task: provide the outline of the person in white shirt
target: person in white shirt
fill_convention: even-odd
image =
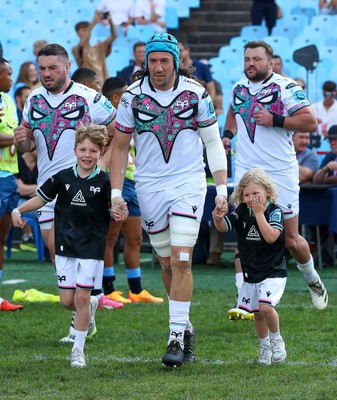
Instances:
[[[336,83],[332,81],[325,81],[322,88],[324,100],[312,104],[312,107],[318,122],[318,132],[323,139],[327,137],[328,131],[330,127],[337,124],[337,102],[335,98],[337,94],[336,87]]]
[[[154,32],[161,33],[166,32],[165,13],[166,0],[137,0],[135,6],[134,14],[136,22],[140,25],[147,25],[153,28]]]

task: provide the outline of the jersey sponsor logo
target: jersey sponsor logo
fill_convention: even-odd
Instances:
[[[252,225],[246,237],[247,240],[252,240],[259,241],[261,239],[258,231],[254,225]]]
[[[71,202],[71,205],[80,206],[86,206],[86,202],[81,190],[79,190],[75,196],[73,198]]]
[[[98,187],[90,186],[90,191],[92,191],[95,193],[93,194],[100,193],[101,189],[102,188]]]
[[[178,135],[182,130],[187,129],[196,131],[198,128],[196,118],[198,110],[199,99],[197,93],[186,90],[181,93],[167,106],[162,106],[157,100],[146,94],[139,94],[134,97],[131,104],[136,123],[135,127],[139,135],[149,132],[153,133],[157,139],[161,148],[164,160],[168,163],[171,155],[174,143]]]
[[[242,84],[236,86],[233,91],[233,107],[234,113],[240,115],[246,127],[248,135],[252,143],[254,143],[256,127],[254,116],[253,118],[254,110],[259,108],[259,105],[263,105],[264,108],[273,114],[282,116],[284,112],[284,104],[281,97],[281,87],[273,81],[269,86],[261,89],[256,95],[252,95],[247,87]]]
[[[47,153],[50,161],[52,160],[59,140],[64,131],[68,129],[74,130],[82,124],[86,125],[93,121],[90,116],[88,104],[85,98],[79,95],[73,94],[68,97],[55,108],[51,106],[46,98],[41,94],[37,94],[32,97],[30,103],[30,109],[28,113],[29,124],[32,130],[37,130],[41,131],[45,139],[47,149]]]

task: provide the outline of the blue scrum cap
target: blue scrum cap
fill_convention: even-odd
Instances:
[[[168,52],[173,55],[175,64],[176,72],[179,68],[179,56],[180,52],[178,42],[176,38],[173,35],[165,33],[157,33],[151,37],[148,41],[145,48],[145,71],[148,67],[148,57],[149,53],[154,52]]]

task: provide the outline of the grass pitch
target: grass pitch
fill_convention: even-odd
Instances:
[[[87,368],[77,369],[69,367],[71,344],[60,344],[59,339],[67,334],[71,315],[58,303],[23,303],[23,312],[1,312],[0,378],[0,400],[30,400],[65,399],[108,400],[112,399],[173,400],[225,399],[254,400],[297,399],[325,400],[337,398],[336,293],[337,269],[328,268],[319,272],[329,292],[329,307],[321,312],[313,308],[308,290],[301,273],[292,265],[289,269],[289,277],[285,293],[277,309],[280,316],[281,332],[286,344],[288,356],[283,364],[263,367],[256,364],[259,345],[253,322],[232,322],[227,319],[227,310],[234,306],[236,295],[232,254],[223,254],[227,259],[227,268],[194,265],[194,292],[191,310],[191,320],[196,330],[196,362],[192,365],[185,365],[178,369],[167,369],[162,366],[160,360],[165,350],[168,336],[168,303],[158,304],[130,304],[119,310],[98,310],[96,316],[98,335],[86,344]],[[11,301],[15,289],[25,290],[33,288],[46,293],[57,294],[57,284],[53,266],[49,263],[37,263],[35,253],[16,253],[5,263],[1,296]],[[143,286],[155,295],[167,298],[161,282],[159,265],[151,269],[150,254],[143,254],[142,277]],[[123,264],[116,266],[116,288],[127,293],[127,283]]]

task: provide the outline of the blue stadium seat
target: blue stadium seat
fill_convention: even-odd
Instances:
[[[337,36],[328,36],[325,40],[325,46],[337,47]]]
[[[184,1],[180,0],[166,0],[166,7],[174,7],[178,10],[177,11],[179,18],[189,18],[190,16],[190,7],[187,1],[185,0]]]
[[[317,15],[312,18],[311,25],[314,26],[320,27],[324,26],[329,32],[335,32],[336,30],[336,16],[334,15]]]
[[[277,0],[277,4],[281,9],[284,16],[286,16],[290,15],[290,11],[293,7],[294,6],[292,2],[288,0]]]
[[[146,42],[155,32],[154,31],[150,26],[146,25],[138,25],[134,26],[130,26],[128,29],[126,37],[134,37],[138,38],[138,40]]]
[[[260,40],[264,37],[268,35],[268,30],[266,26],[260,25],[250,25],[246,26],[243,26],[241,29],[240,36],[247,37],[251,36],[251,40],[255,39]]]
[[[275,36],[284,36],[288,38],[290,42],[291,43],[295,37],[297,37],[299,33],[297,27],[293,25],[283,24],[282,25],[278,25],[273,28],[272,31],[272,35]]]
[[[317,15],[316,9],[311,7],[304,7],[299,6],[295,7],[290,10],[290,14],[304,15],[307,16],[310,25],[312,18],[316,15]]]
[[[247,43],[252,40],[250,36],[235,36],[237,37],[232,37],[229,42],[229,45],[232,46],[237,46],[235,47],[241,46],[243,49],[243,46]]]
[[[169,29],[174,29],[178,30],[179,28],[179,21],[178,12],[176,8],[177,7],[168,6],[170,7],[166,7],[165,15],[165,19],[166,27]]]
[[[290,41],[288,37],[282,36],[271,35],[263,38],[263,40],[271,46],[273,47],[274,53],[279,55],[282,57],[284,50],[285,49],[290,47]]]
[[[31,226],[33,230],[34,237],[37,250],[37,256],[38,262],[43,262],[44,258],[44,243],[38,222],[35,220],[27,216],[23,215],[23,217],[27,220],[26,224]],[[7,252],[6,254],[8,259],[12,258],[11,257],[12,244],[13,244],[14,227],[12,227],[9,233],[6,244],[7,248]]]
[[[323,57],[332,59],[335,63],[336,66],[337,56],[337,46],[320,46],[319,51],[320,58],[321,57]]]
[[[186,0],[190,8],[199,8],[200,6],[200,0]]]
[[[129,65],[130,61],[130,56],[129,49],[124,47],[114,46],[113,45],[111,53],[107,58],[106,60],[109,73],[109,76],[116,76],[118,71],[122,70],[125,67]]]
[[[292,44],[292,47],[293,51],[297,50],[297,49],[311,45],[315,44],[318,48],[319,47],[324,44],[324,38],[319,35],[312,35],[308,36],[300,36],[295,38]]]
[[[302,7],[308,7],[315,9],[317,16],[319,13],[319,1],[317,0],[299,0],[298,3],[299,6]],[[287,0],[282,0],[285,1],[289,1]]]
[[[218,57],[224,59],[229,59],[233,60],[237,62],[242,62],[242,58],[244,53],[243,45],[238,46],[230,45],[226,45],[221,47],[220,46]]]
[[[282,19],[278,19],[276,24],[277,26],[284,25],[291,26],[296,26],[298,30],[298,32],[302,32],[304,28],[304,27],[309,25],[308,17],[304,15],[292,14],[293,15],[288,15],[283,17]]]

